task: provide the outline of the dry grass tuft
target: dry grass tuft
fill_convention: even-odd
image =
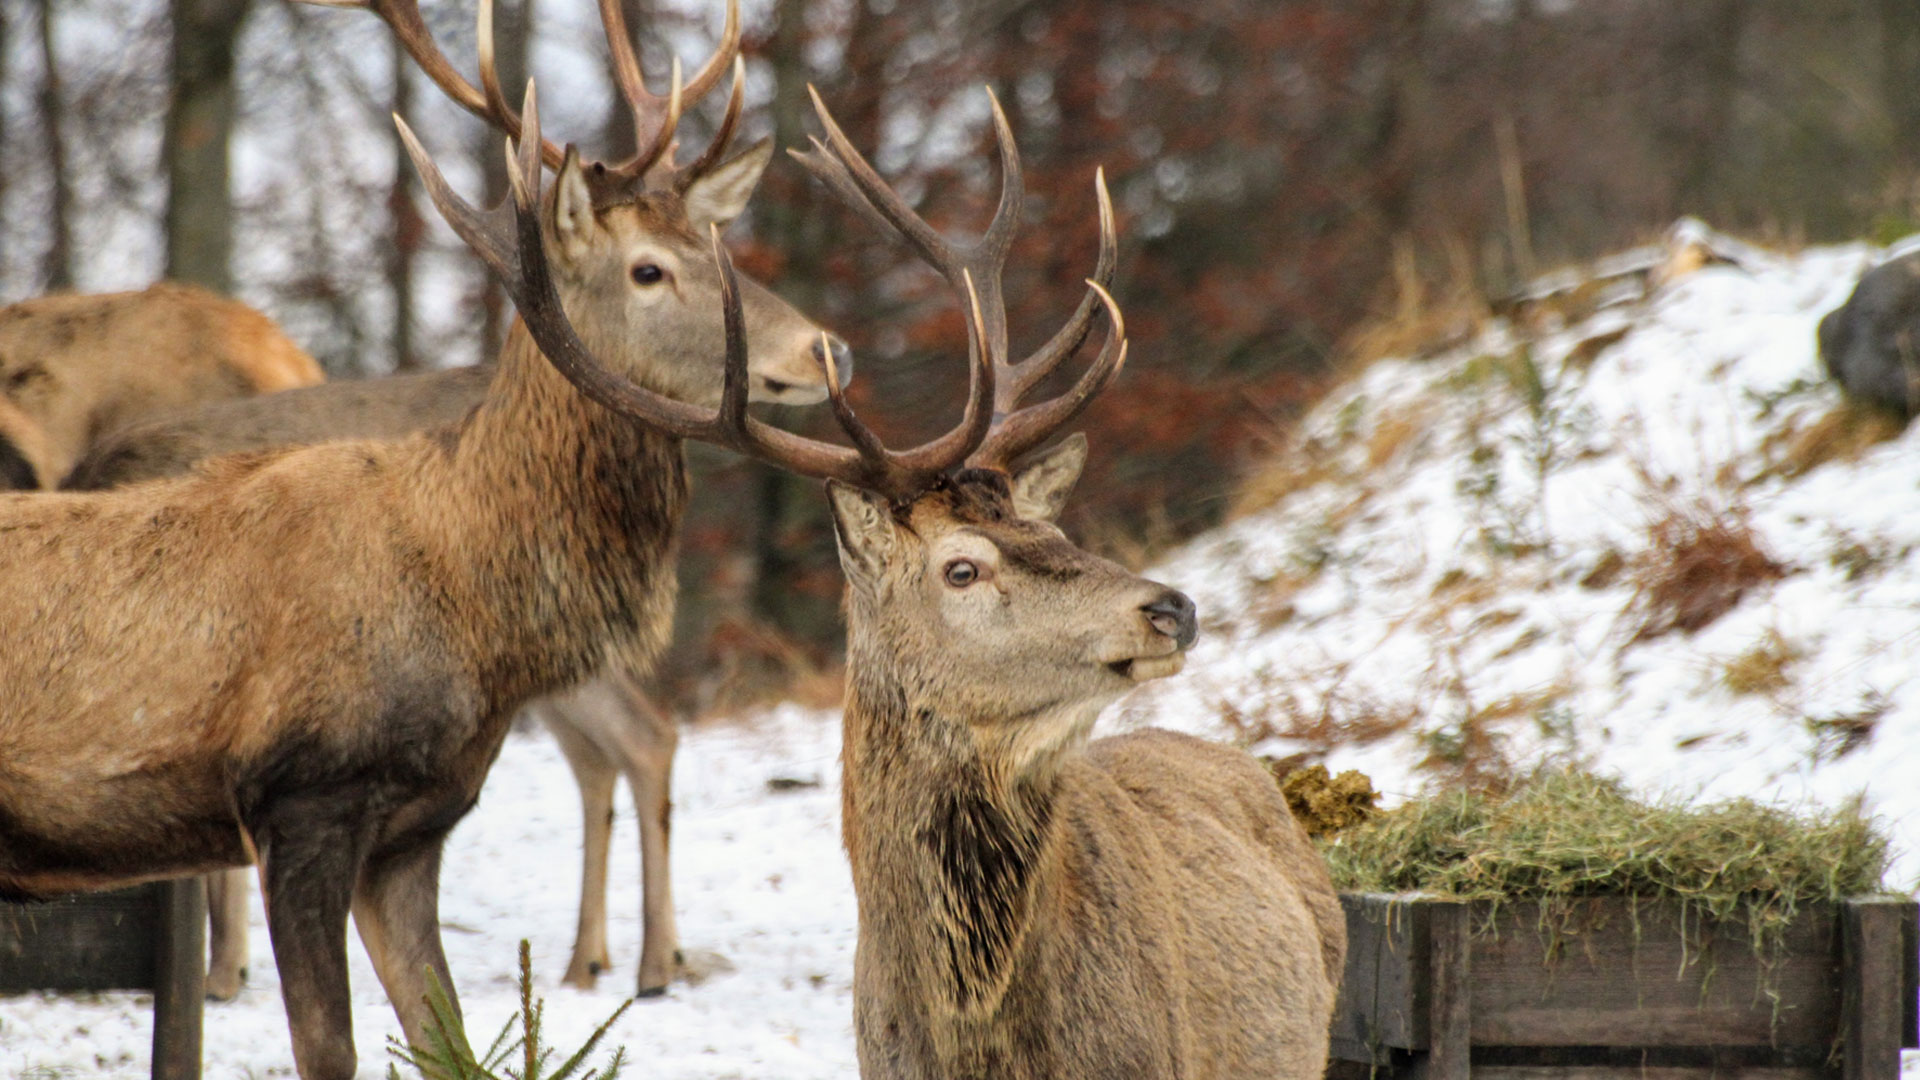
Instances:
[[[1789,568],[1767,552],[1742,509],[1716,506],[1703,499],[1662,498],[1663,512],[1648,525],[1648,547],[1629,561],[1627,572],[1636,589],[1628,609],[1637,625],[1630,641],[1650,640],[1675,631],[1690,633],[1708,625],[1737,605],[1750,589],[1784,578]]]
[[[1878,693],[1869,693],[1852,712],[1820,717],[1808,717],[1805,722],[1808,732],[1815,739],[1814,756],[1816,760],[1830,761],[1846,756],[1870,743],[1880,721],[1892,708],[1891,702]]]
[[[1678,898],[1715,917],[1745,916],[1756,947],[1778,944],[1780,930],[1801,905],[1879,891],[1888,862],[1890,841],[1856,799],[1835,809],[1802,814],[1744,799],[1706,805],[1641,801],[1616,782],[1573,769],[1538,773],[1502,796],[1456,791],[1404,805],[1320,842],[1337,887],[1348,890],[1429,893],[1465,899],[1554,901],[1597,895]]]
[[[1342,342],[1341,354],[1358,369],[1387,358],[1421,359],[1466,343],[1480,334],[1492,317],[1488,302],[1475,288],[1471,257],[1462,249],[1449,251],[1451,288],[1442,296],[1431,295],[1411,245],[1403,244],[1396,249],[1393,264],[1395,294],[1391,311],[1363,323]]]
[[[1337,664],[1319,672],[1261,673],[1253,692],[1239,691],[1238,701],[1221,695],[1213,704],[1236,744],[1245,747],[1280,739],[1300,745],[1300,750],[1279,762],[1287,771],[1321,761],[1335,748],[1366,745],[1409,730],[1422,714],[1421,708],[1413,702],[1391,702],[1348,684],[1346,666]]]
[[[1785,689],[1792,684],[1786,669],[1804,656],[1803,650],[1787,640],[1776,630],[1770,629],[1750,648],[1725,662],[1720,673],[1720,682],[1727,690],[1740,695],[1772,695]]]
[[[1283,764],[1268,758],[1269,767],[1273,768],[1289,807],[1311,837],[1319,837],[1357,825],[1378,814],[1379,793],[1373,788],[1370,778],[1355,770],[1348,770],[1332,777],[1324,765],[1315,764],[1285,772]]]
[[[1339,450],[1317,441],[1309,441],[1297,447],[1283,452],[1256,470],[1240,485],[1228,513],[1230,520],[1267,510],[1294,495],[1324,483],[1344,481],[1348,476],[1339,459]]]
[[[1809,424],[1788,423],[1768,437],[1761,449],[1770,463],[1757,479],[1773,477],[1797,478],[1829,462],[1856,460],[1873,447],[1899,437],[1905,429],[1906,422],[1889,411],[1847,398]]]

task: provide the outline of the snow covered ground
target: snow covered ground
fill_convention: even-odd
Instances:
[[[1826,805],[1863,791],[1900,845],[1892,886],[1911,888],[1920,870],[1920,598],[1920,430],[1791,479],[1776,475],[1786,435],[1814,422],[1838,401],[1820,382],[1812,329],[1879,252],[1853,245],[1785,257],[1743,252],[1744,266],[1706,268],[1641,301],[1607,308],[1531,341],[1528,365],[1505,330],[1435,360],[1376,364],[1309,418],[1308,483],[1173,555],[1154,574],[1195,594],[1208,627],[1188,672],[1122,702],[1108,727],[1152,722],[1228,739],[1256,734],[1262,753],[1324,753],[1333,768],[1360,767],[1396,798],[1467,762],[1524,765],[1546,754],[1615,770],[1648,789]],[[737,969],[632,1008],[611,1035],[648,1078],[847,1077],[856,1073],[849,1022],[855,908],[837,833],[837,716],[792,708],[688,732],[676,772],[674,869],[683,942],[722,954]],[[571,1047],[629,993],[640,936],[632,809],[622,800],[612,875],[614,969],[591,994],[561,987],[577,899],[578,819],[571,779],[550,739],[535,733],[511,737],[475,811],[452,835],[443,885],[444,935],[472,1031],[490,1035],[515,1008],[515,942],[529,937],[552,1041]],[[1637,641],[1633,573],[1648,560],[1648,522],[1694,505],[1746,523],[1786,574],[1756,587],[1707,627]],[[141,997],[0,998],[0,1079],[145,1075],[150,1028]],[[207,1009],[208,1077],[291,1076],[291,1051],[257,901],[251,984],[237,1002]],[[393,1016],[356,942],[352,945],[356,1033],[365,1077],[384,1070]],[[818,781],[820,786],[772,791],[774,778]]]

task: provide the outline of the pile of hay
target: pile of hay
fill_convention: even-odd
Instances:
[[[1746,916],[1758,942],[1806,903],[1879,892],[1888,862],[1890,841],[1856,801],[1833,810],[1798,813],[1745,799],[1705,805],[1638,801],[1619,782],[1576,771],[1543,772],[1501,796],[1458,791],[1407,804],[1320,840],[1337,887],[1349,891],[1420,892],[1470,900],[1549,902],[1591,896],[1675,897],[1717,917]]]
[[[1289,807],[1310,836],[1317,838],[1352,827],[1378,814],[1377,804],[1379,797],[1368,777],[1354,770],[1346,770],[1334,778],[1323,765],[1313,765],[1283,773],[1275,763],[1269,761],[1269,768],[1275,772]]]

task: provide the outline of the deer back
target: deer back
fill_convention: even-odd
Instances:
[[[316,384],[324,379],[320,367],[262,314],[242,303],[187,285],[163,282],[136,293],[43,296],[0,309],[0,395],[41,427],[46,448],[42,484],[52,485],[65,475],[93,439],[119,426],[156,411],[197,402],[228,399]]]
[[[338,381],[257,397],[171,410],[122,427],[93,444],[60,486],[69,490],[98,490],[184,473],[202,460],[220,455],[347,439],[393,439],[459,422],[484,399],[496,369],[490,364],[378,378]]]

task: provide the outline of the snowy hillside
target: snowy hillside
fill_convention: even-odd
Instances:
[[[1830,803],[1863,791],[1897,836],[1901,888],[1920,873],[1920,429],[1806,469],[1831,448],[1838,394],[1820,381],[1813,327],[1880,253],[1857,245],[1783,257],[1751,252],[1527,337],[1505,328],[1437,359],[1377,364],[1311,416],[1299,450],[1251,489],[1266,504],[1170,558],[1153,575],[1194,594],[1207,628],[1188,672],[1122,702],[1108,727],[1154,722],[1363,770],[1396,797],[1449,774],[1525,767],[1543,755],[1586,760],[1652,789]],[[850,1020],[854,906],[838,835],[838,717],[786,707],[748,722],[696,728],[683,740],[674,796],[676,889],[684,944],[724,955],[737,969],[631,1009],[613,1033],[644,1077],[800,1079],[855,1076]],[[615,843],[612,944],[617,967],[592,994],[561,987],[577,899],[578,808],[564,763],[545,735],[514,735],[493,771],[478,809],[452,835],[442,889],[446,943],[473,1031],[491,1033],[512,1012],[514,943],[529,937],[553,1041],[572,1046],[630,992],[639,936],[632,812],[623,795]],[[140,998],[0,998],[0,1079],[145,1074],[149,1027]],[[257,900],[251,984],[237,1003],[208,1007],[206,1051],[209,1078],[291,1076],[289,1042]],[[356,941],[352,946],[356,1030],[364,1077],[381,1071],[393,1017]]]
[[[1781,257],[1741,249],[1739,265],[1713,265],[1549,331],[1524,335],[1507,326],[1431,361],[1378,363],[1317,410],[1292,456],[1251,488],[1274,501],[1168,559],[1158,574],[1194,592],[1208,629],[1185,676],[1131,697],[1125,717],[1249,739],[1268,754],[1326,753],[1330,768],[1359,767],[1392,795],[1415,793],[1427,779],[1562,758],[1585,760],[1651,790],[1831,803],[1862,791],[1895,832],[1899,858],[1889,884],[1911,888],[1920,869],[1920,517],[1920,427],[1807,469],[1869,419],[1849,414],[1818,364],[1814,327],[1880,253],[1855,245]]]

